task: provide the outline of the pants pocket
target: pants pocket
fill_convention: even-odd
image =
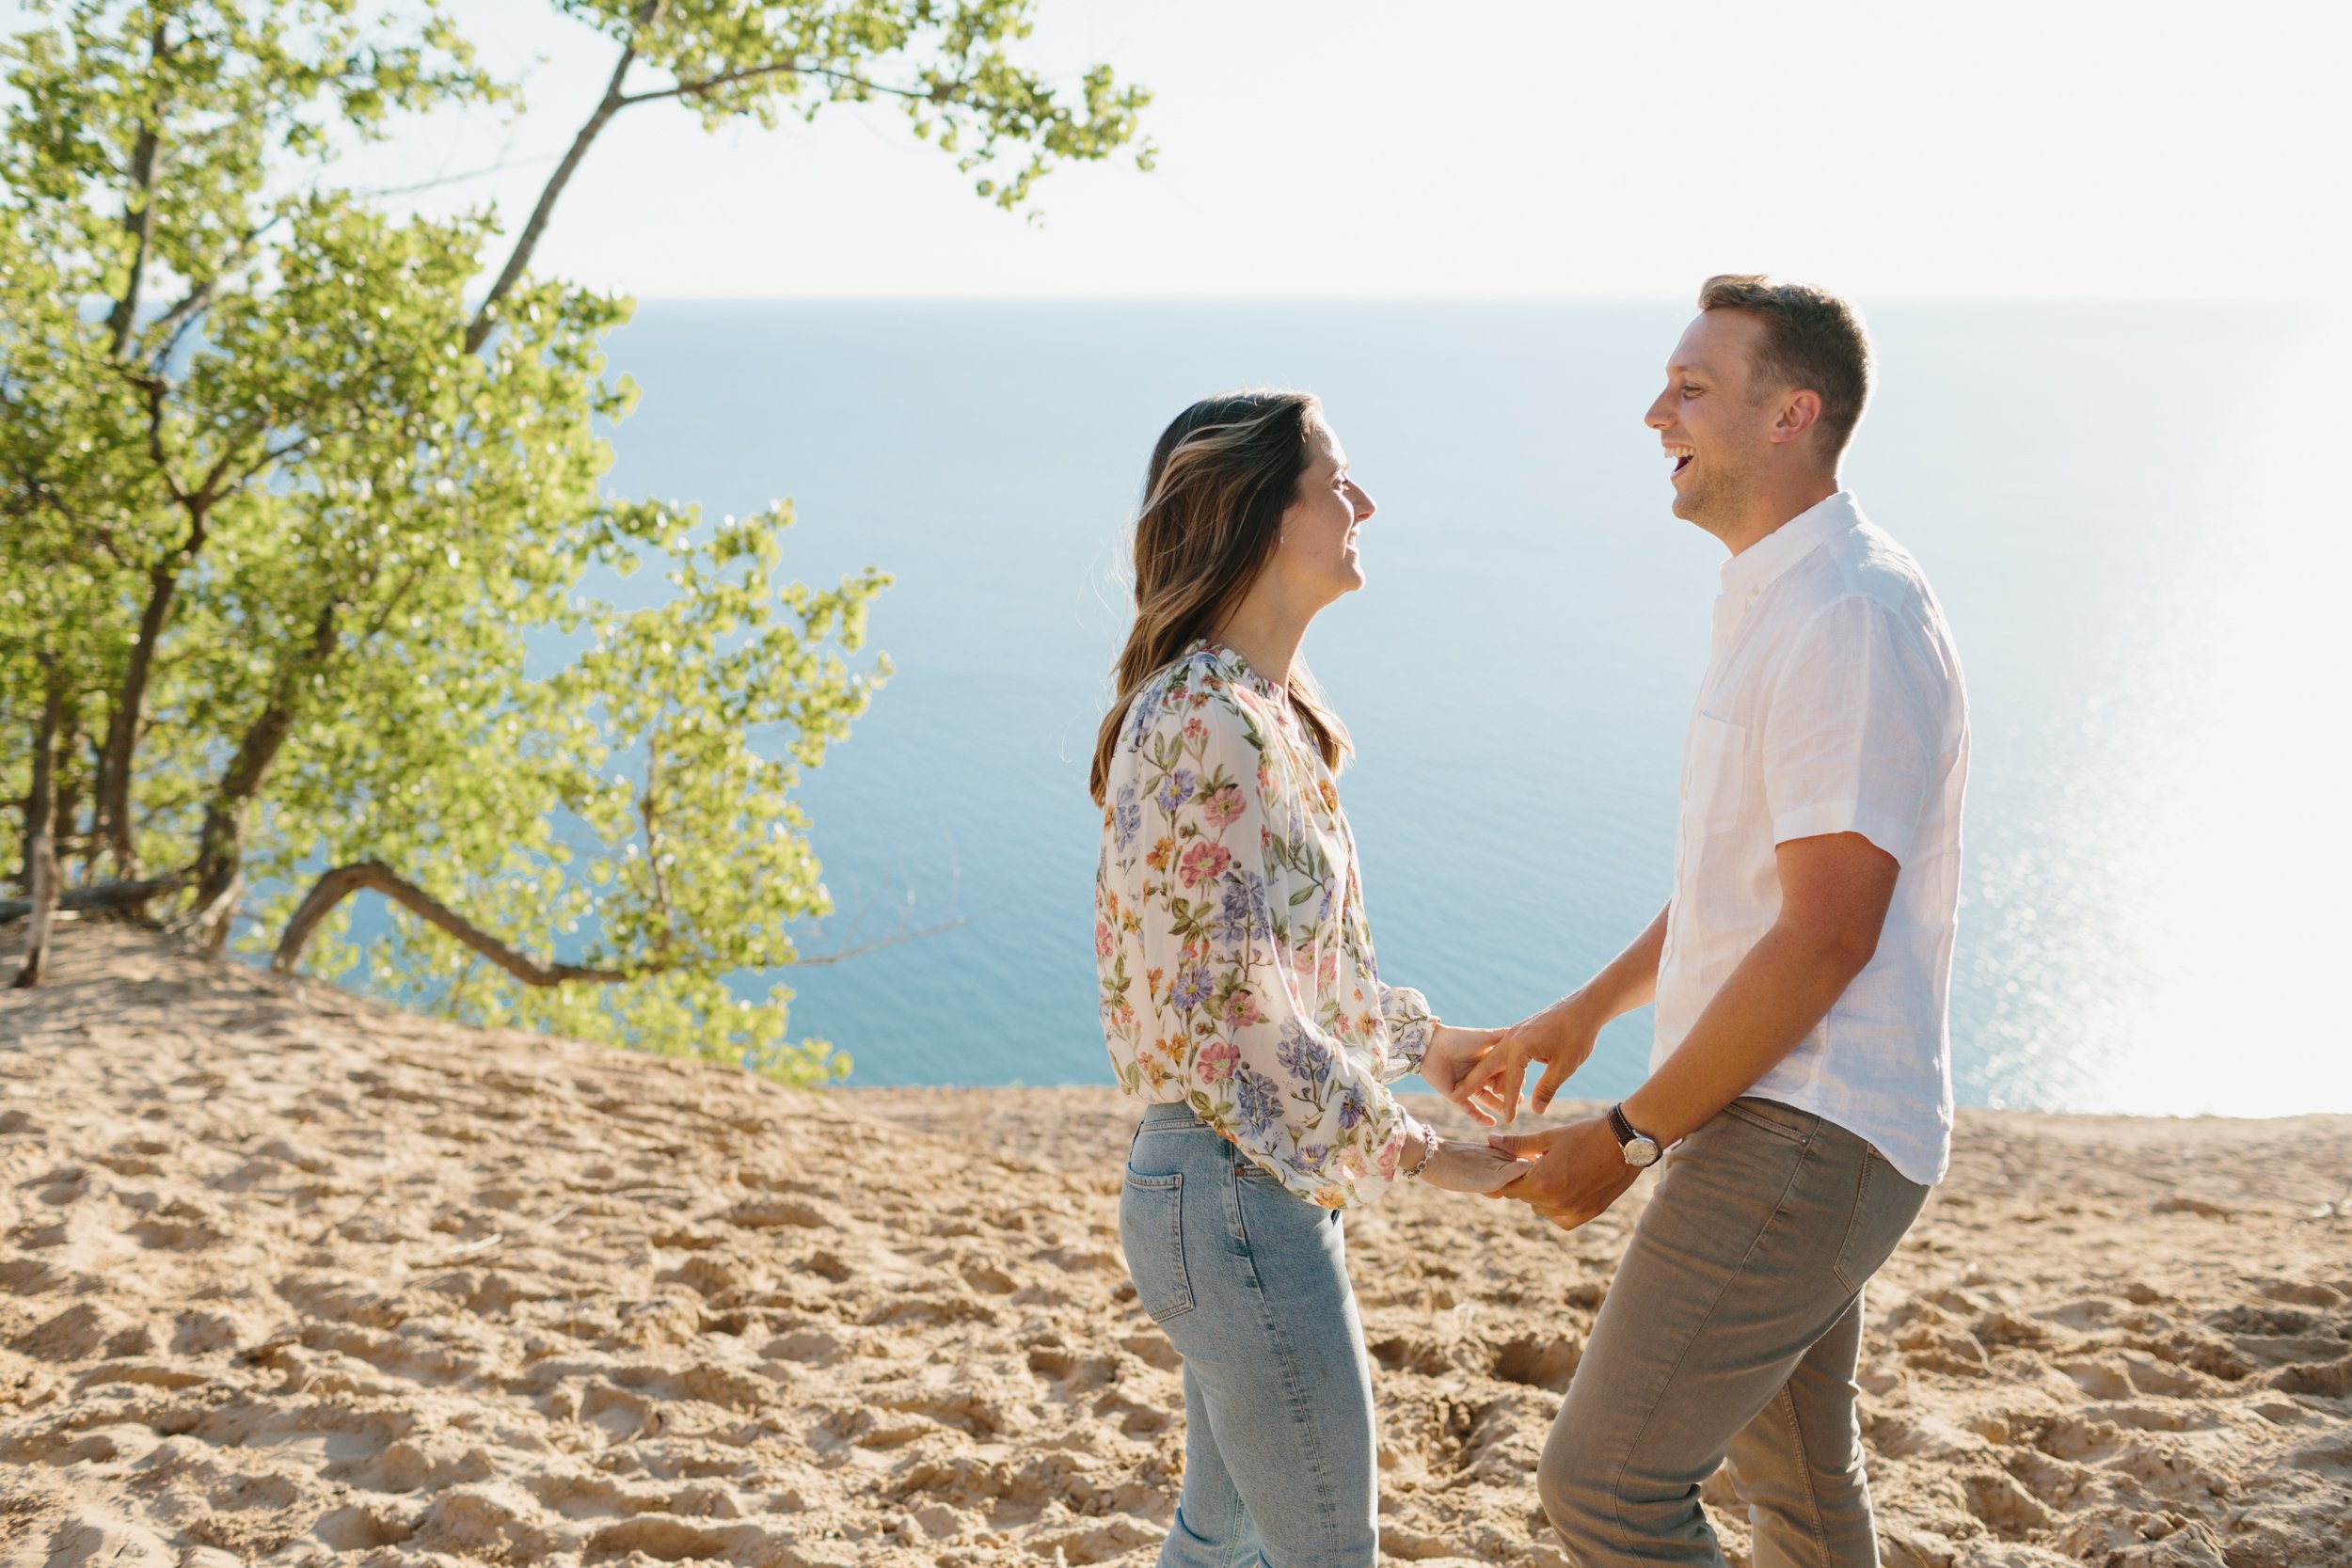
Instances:
[[[1796,1144],[1806,1143],[1819,1124],[1819,1118],[1804,1113],[1743,1097],[1725,1105],[1723,1113],[1761,1132]]]
[[[1865,1147],[1857,1179],[1855,1198],[1847,1232],[1832,1271],[1846,1291],[1856,1293],[1889,1258],[1923,1207],[1928,1189],[1904,1178],[1873,1148]]]
[[[1155,1322],[1162,1322],[1191,1309],[1194,1304],[1184,1256],[1183,1237],[1183,1174],[1146,1176],[1130,1169],[1126,1173],[1120,1198],[1120,1226],[1123,1249],[1141,1306]]]

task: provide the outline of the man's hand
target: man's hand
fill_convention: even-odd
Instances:
[[[1534,1110],[1543,1112],[1567,1079],[1592,1054],[1603,1019],[1582,1000],[1581,993],[1563,999],[1505,1032],[1499,1045],[1469,1075],[1462,1087],[1466,1093],[1492,1097],[1506,1123],[1516,1118],[1528,1065],[1533,1060],[1548,1064],[1534,1092]]]
[[[1490,1196],[1525,1201],[1539,1215],[1565,1229],[1577,1228],[1607,1210],[1635,1180],[1641,1170],[1624,1163],[1622,1149],[1605,1117],[1529,1134],[1494,1133],[1488,1137],[1491,1147],[1529,1164],[1523,1175]]]
[[[1483,1124],[1492,1127],[1502,1108],[1500,1085],[1487,1078],[1480,1084],[1467,1083],[1482,1062],[1488,1058],[1506,1031],[1457,1028],[1440,1024],[1436,1026],[1420,1066],[1420,1073],[1434,1089]]]

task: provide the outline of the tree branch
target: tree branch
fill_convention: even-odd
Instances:
[[[112,529],[88,517],[66,501],[46,480],[34,473],[20,473],[17,481],[22,492],[34,505],[46,507],[78,531],[83,538],[102,551],[119,566],[134,570],[134,563],[123,551]]]
[[[239,492],[257,476],[286,457],[310,445],[315,438],[315,433],[307,433],[275,448],[269,447],[265,436],[261,439],[261,453],[228,483],[222,483],[236,454],[233,449],[224,452],[205,477],[196,494],[208,506],[226,497]]]
[[[60,891],[56,907],[61,911],[99,912],[135,908],[185,887],[190,874],[183,870],[162,878],[133,881],[119,881]],[[13,921],[33,912],[34,903],[29,899],[0,899],[0,923]]]
[[[791,967],[827,966],[905,943],[931,937],[960,928],[998,911],[1002,905],[970,916],[962,916],[928,927],[896,934],[825,954],[797,957]]]
[[[277,973],[292,973],[314,930],[342,899],[360,890],[376,891],[460,942],[524,983],[543,989],[570,981],[618,984],[641,975],[564,963],[542,964],[471,923],[379,861],[367,861],[333,868],[321,876],[288,924],[271,962]]]
[[[645,0],[639,8],[629,38],[616,63],[604,96],[576,135],[574,141],[541,193],[532,214],[501,270],[466,330],[464,347],[469,354],[477,352],[492,331],[496,309],[520,277],[543,234],[557,201],[593,143],[610,119],[629,102],[623,91],[623,83],[635,59],[638,35],[659,16],[663,0]]]
[[[183,337],[209,307],[221,279],[251,260],[262,236],[283,219],[283,213],[276,213],[246,232],[235,248],[212,276],[191,286],[187,293],[160,318],[157,324],[162,340],[151,362],[151,369],[159,376],[178,348]]]
[[[123,226],[132,237],[134,249],[125,289],[108,317],[110,357],[123,358],[136,325],[136,317],[151,247],[154,217],[154,184],[161,141],[157,128],[151,122],[141,124],[128,168],[130,189],[125,198]],[[158,21],[150,35],[151,65],[160,65],[169,53],[164,22]]]
[[[787,61],[753,67],[697,81],[630,95],[621,100],[623,106],[687,96],[700,96],[736,83],[776,74],[810,75],[881,94],[925,102],[951,102],[969,85],[958,82],[934,88],[911,88],[881,83],[835,69]]]
[[[168,384],[160,376],[141,373],[131,378],[143,395],[148,410],[147,444],[151,461],[174,503],[186,506],[190,497],[172,472],[163,438]]]
[[[371,199],[411,195],[440,188],[517,167],[525,167],[548,161],[546,155],[504,161],[453,174],[445,174],[409,184],[350,190],[348,194],[357,198]]]
[[[660,835],[656,825],[657,797],[660,786],[660,742],[656,737],[648,740],[647,787],[639,801],[646,860],[656,906],[663,919],[665,939],[675,920],[670,902],[666,877],[662,869]]]

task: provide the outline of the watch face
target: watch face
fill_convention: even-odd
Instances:
[[[1661,1151],[1657,1142],[1647,1137],[1637,1136],[1622,1144],[1621,1148],[1626,1164],[1638,1168],[1651,1165],[1659,1159]]]

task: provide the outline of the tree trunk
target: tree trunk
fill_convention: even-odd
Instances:
[[[634,60],[637,35],[660,14],[662,0],[647,0],[640,6],[628,43],[625,45],[609,83],[606,94],[576,135],[574,141],[543,190],[511,254],[467,329],[464,347],[469,354],[477,352],[492,331],[495,309],[523,274],[557,202],[590,147],[611,118],[627,103],[622,85]]]
[[[178,548],[149,570],[149,594],[120,686],[115,696],[97,777],[94,834],[110,855],[118,880],[135,881],[140,873],[131,800],[134,764],[155,654],[174,606],[179,577],[205,544],[209,519],[206,510],[193,509],[188,534]]]
[[[87,871],[87,843],[80,830],[82,778],[78,753],[83,740],[79,700],[69,700],[61,716],[61,726],[56,745],[56,768],[53,852],[59,858],[62,887],[65,857],[76,851],[84,852]]]
[[[241,890],[243,839],[252,800],[292,729],[293,714],[289,705],[274,699],[247,732],[213,798],[207,801],[195,867],[197,904],[186,920],[204,949],[216,955],[225,948],[236,897]]]
[[[319,610],[308,656],[281,673],[265,706],[247,730],[206,808],[195,866],[196,905],[186,921],[206,949],[216,954],[225,948],[236,896],[241,887],[243,837],[251,803],[297,719],[295,702],[309,676],[325,662],[335,647],[340,604],[332,600]]]
[[[347,895],[368,888],[379,892],[462,942],[526,984],[545,988],[569,981],[623,982],[635,975],[561,963],[541,964],[485,931],[379,862],[368,861],[337,867],[322,875],[289,922],[272,959],[274,972],[292,973],[316,928]]]
[[[32,988],[40,983],[54,921],[59,888],[55,845],[55,761],[57,735],[65,705],[61,683],[53,667],[34,745],[32,786],[26,801],[27,832],[25,879],[28,885],[30,920],[22,966],[12,985],[16,989]]]

